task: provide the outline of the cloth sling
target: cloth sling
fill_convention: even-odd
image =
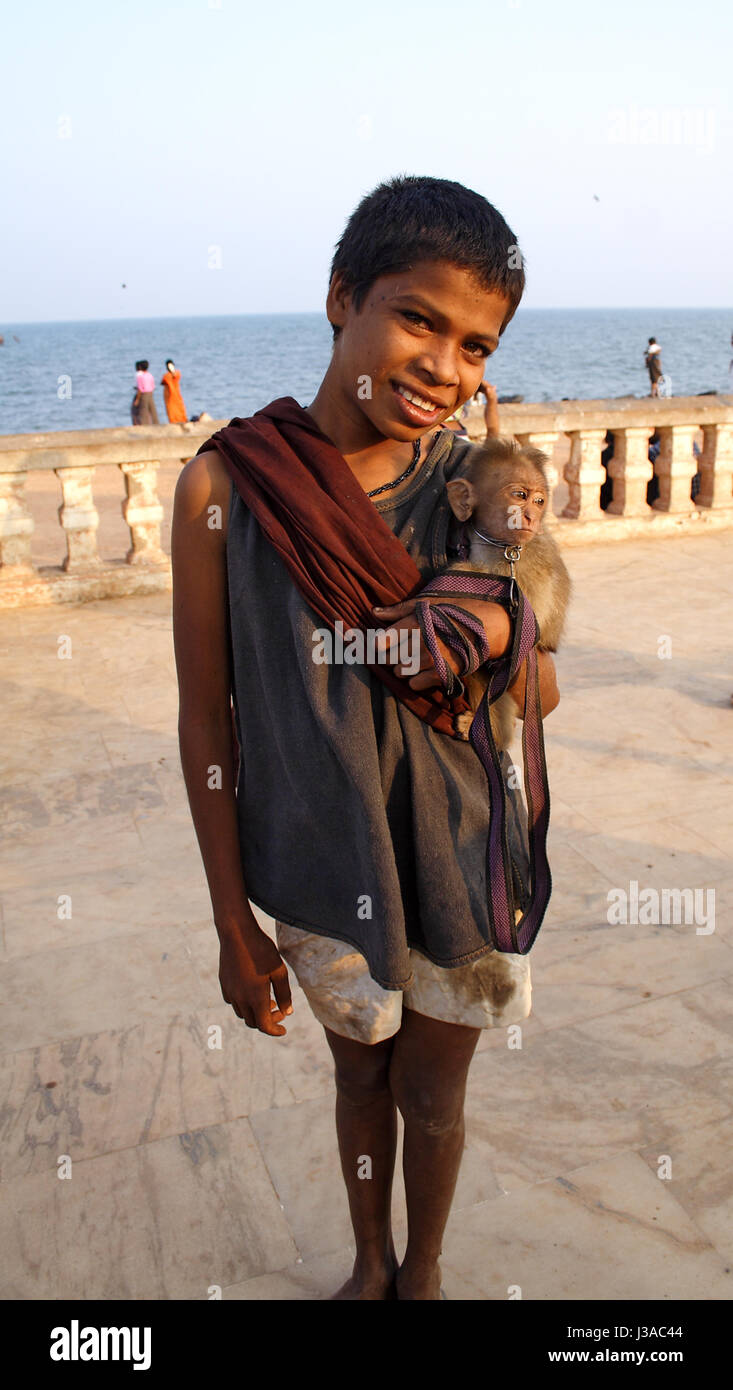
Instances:
[[[364,632],[379,625],[371,608],[392,606],[416,597],[415,613],[443,689],[417,693],[382,662],[368,667],[418,718],[451,737],[465,738],[460,715],[471,714],[463,683],[443,660],[437,640],[439,636],[455,655],[464,676],[491,659],[481,620],[454,604],[433,605],[425,600],[457,593],[510,605],[511,580],[472,572],[443,574],[425,585],[417,566],[377,511],[339,451],[295,399],[284,396],[246,419],[236,418],[205,441],[198,452],[214,447],[220,453],[233,483],[287,569],[303,598],[333,631],[337,621]],[[497,951],[526,954],[534,942],[549,900],[552,884],[545,851],[549,808],[535,644],[540,634],[533,613],[520,590],[516,607],[511,651],[492,665],[489,686],[470,725],[469,738],[485,769],[489,785],[490,821],[486,857],[486,882],[492,943]],[[531,894],[529,904],[518,923],[507,834],[506,793],[499,755],[490,726],[489,707],[504,692],[526,659],[527,669],[523,735],[524,773],[529,819]]]

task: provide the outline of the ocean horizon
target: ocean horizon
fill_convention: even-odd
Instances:
[[[181,371],[181,388],[189,417],[205,410],[216,420],[248,415],[279,396],[290,395],[305,405],[312,398],[328,364],[332,339],[330,327],[323,312],[214,315],[74,320],[0,324],[0,434],[110,427],[130,424],[136,359],[148,359],[156,382],[155,397],[160,423],[167,423],[160,380],[169,356]],[[733,308],[519,309],[485,368],[500,395],[520,395],[529,401],[649,395],[649,382],[643,359],[648,338],[654,334],[661,345],[663,368],[674,396],[731,391]]]

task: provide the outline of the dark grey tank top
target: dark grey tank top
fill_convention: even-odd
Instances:
[[[433,730],[410,711],[364,665],[330,665],[314,662],[314,631],[325,626],[299,592],[233,484],[227,540],[230,631],[236,725],[241,751],[237,788],[238,825],[245,884],[249,899],[271,916],[293,926],[350,943],[364,955],[373,978],[385,989],[404,989],[411,980],[410,947],[446,968],[467,964],[490,950],[485,861],[489,811],[486,773],[471,745]],[[454,557],[455,534],[444,481],[465,471],[468,451],[475,447],[446,430],[437,432],[415,477],[393,497],[384,493],[373,504],[405,546],[427,582]],[[520,828],[511,816],[512,855],[522,856]]]

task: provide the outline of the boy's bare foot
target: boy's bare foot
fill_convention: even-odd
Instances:
[[[356,1264],[350,1277],[335,1294],[331,1296],[331,1301],[346,1300],[381,1301],[396,1297],[395,1286],[395,1275],[397,1267],[396,1262],[394,1266],[382,1265],[368,1269],[358,1269]]]
[[[441,1287],[441,1275],[440,1266],[436,1265],[411,1272],[403,1268],[398,1270],[395,1281],[396,1295],[399,1300],[426,1301],[440,1300],[442,1296]]]

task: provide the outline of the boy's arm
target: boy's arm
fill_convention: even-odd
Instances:
[[[179,689],[179,740],[182,769],[210,892],[214,918],[220,941],[220,981],[224,999],[247,1024],[276,1037],[286,1033],[279,1020],[292,1009],[286,966],[270,937],[260,928],[247,898],[241,860],[236,803],[230,700],[231,678],[229,655],[225,524],[210,528],[211,508],[219,507],[218,517],[227,518],[231,482],[219,454],[208,452],[195,456],[183,469],[176,488],[172,528],[173,630]],[[278,1004],[270,1002],[271,986]]]

